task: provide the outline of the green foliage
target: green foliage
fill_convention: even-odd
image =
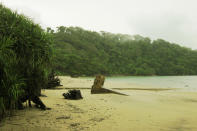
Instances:
[[[45,32],[38,24],[34,24],[31,20],[23,15],[20,15],[15,12],[13,12],[9,9],[0,4],[0,117],[7,112],[7,110],[15,109],[17,105],[18,100],[24,93],[30,95],[40,95],[40,90],[46,86],[49,72],[50,72],[51,58],[51,48],[50,48],[52,40],[50,34]]]
[[[97,74],[114,75],[197,75],[197,51],[192,50],[160,39],[152,41],[148,38],[137,35],[133,36],[121,34],[114,34],[106,32],[98,32],[100,33],[85,30],[79,27],[68,27],[60,26],[55,33],[51,28],[49,32],[53,35],[55,44],[53,45],[54,55],[54,65],[53,65],[57,72],[68,75],[86,75],[88,76]]]

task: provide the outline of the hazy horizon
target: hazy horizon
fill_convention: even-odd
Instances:
[[[118,0],[114,1],[110,0],[85,0],[81,1],[73,0],[55,0],[57,1],[49,0],[44,0],[40,1],[36,0],[0,0],[4,5],[12,9],[12,10],[16,10],[20,13],[22,13],[31,18],[37,23],[39,23],[43,28],[50,27],[54,29],[58,26],[78,26],[88,30],[99,31],[105,31],[109,32],[133,35],[137,34],[154,39],[160,38],[179,45],[194,49],[197,49],[197,39],[195,38],[197,33],[197,28],[195,25],[197,22],[197,14],[195,13],[197,10],[195,6],[197,3],[197,1],[193,0],[188,1],[184,0],[173,0],[175,1],[167,0],[164,1],[160,0]]]

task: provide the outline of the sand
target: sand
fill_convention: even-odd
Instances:
[[[90,95],[90,88],[94,81],[92,80],[81,78],[60,77],[62,81],[63,87],[57,87],[60,89],[52,90],[42,90],[42,93],[48,97],[41,97],[46,106],[52,108],[51,110],[42,111],[41,109],[27,107],[26,110],[16,111],[12,117],[7,117],[4,121],[0,123],[0,131],[83,131],[81,130],[88,131],[197,131],[197,92],[182,91],[177,89],[169,90],[159,90],[158,88],[150,87],[143,87],[135,85],[122,85],[111,83],[105,83],[105,88],[116,88],[117,91],[128,94],[130,96],[125,96],[114,94],[98,94]],[[63,98],[62,93],[67,92],[68,88],[80,88],[84,98],[81,100],[67,100]],[[119,90],[120,87],[131,87],[132,89]]]

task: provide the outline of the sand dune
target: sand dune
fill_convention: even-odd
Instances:
[[[171,90],[155,91],[153,87],[147,87],[151,90],[140,90],[145,87],[131,86],[134,88],[139,88],[139,90],[117,90],[123,93],[126,93],[130,96],[125,96],[113,94],[98,94],[90,95],[90,88],[94,80],[65,77],[60,77],[64,86],[59,90],[42,90],[43,95],[44,93],[48,97],[40,97],[47,106],[53,108],[50,110],[44,111],[34,108],[27,107],[25,110],[15,112],[13,117],[7,118],[2,122],[0,124],[0,131],[70,131],[82,131],[80,130],[89,131],[145,131],[197,131],[197,92],[185,92],[177,90]],[[80,100],[67,100],[63,98],[62,93],[67,92],[68,89],[73,87],[83,88],[85,89],[81,90],[84,99]],[[106,83],[105,87],[114,88],[118,88],[121,86],[119,85],[111,83]],[[123,87],[129,87],[127,86],[121,85]]]

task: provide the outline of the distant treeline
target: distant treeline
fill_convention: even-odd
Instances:
[[[52,51],[50,47],[52,42],[51,35],[42,29],[38,24],[34,24],[31,20],[23,15],[20,15],[14,12],[0,4],[0,119],[14,109],[17,109],[19,100],[22,97],[28,95],[29,97],[34,96],[39,96],[41,89],[42,88],[46,87],[48,80],[48,75],[51,71],[51,65]]]
[[[54,42],[53,49],[55,56],[54,63],[54,67],[59,74],[72,75],[85,75],[89,76],[97,74],[114,75],[197,75],[197,51],[171,43],[161,39],[156,40],[152,41],[149,38],[138,35],[133,36],[121,34],[114,34],[106,32],[96,32],[85,30],[79,27],[69,27],[59,26],[56,32],[50,28],[47,28],[48,32],[52,34],[54,38]]]

